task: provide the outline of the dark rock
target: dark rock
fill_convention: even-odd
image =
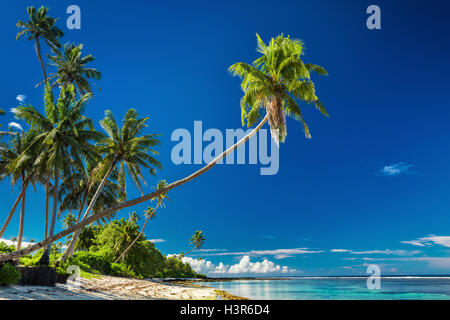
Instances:
[[[18,267],[19,271],[23,274],[21,278],[17,284],[20,285],[48,286],[54,286],[57,280],[57,274],[55,269],[48,267]]]
[[[69,279],[70,274],[57,274],[57,278],[56,282],[58,283],[62,283],[63,284],[67,283],[68,277]]]

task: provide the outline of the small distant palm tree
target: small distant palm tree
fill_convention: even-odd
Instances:
[[[49,65],[54,66],[58,69],[56,72],[49,75],[49,79],[55,79],[51,86],[57,84],[60,86],[67,86],[73,84],[80,96],[88,92],[92,93],[92,89],[88,81],[90,79],[100,80],[101,74],[97,69],[85,67],[87,64],[95,59],[92,55],[82,56],[83,43],[77,46],[73,43],[65,44],[62,52],[57,49],[52,50],[55,55],[47,55],[50,61]]]
[[[18,238],[14,236],[13,238],[12,236],[10,240],[14,243],[16,243],[18,240]]]
[[[20,20],[17,23],[17,27],[23,29],[18,32],[16,38],[17,40],[24,36],[28,36],[28,40],[31,40],[35,42],[35,47],[37,56],[42,68],[45,83],[47,83],[47,77],[43,60],[42,61],[40,39],[44,40],[51,48],[60,48],[59,37],[63,36],[63,32],[59,28],[54,25],[57,20],[47,15],[49,9],[43,6],[38,9],[37,11],[35,7],[31,6],[26,9],[30,20],[25,22]]]
[[[62,221],[63,225],[65,229],[69,228],[76,224],[77,220],[75,216],[72,212],[69,212],[66,216]],[[72,237],[72,235],[68,235],[67,239],[69,242]]]
[[[145,212],[146,219],[144,224],[139,234],[130,245],[130,246],[125,249],[123,253],[119,256],[115,262],[117,263],[122,258],[126,255],[126,254],[142,235],[143,234],[147,224],[149,220],[151,220],[155,217],[157,208],[160,207],[165,207],[164,200],[169,199],[167,195],[167,193],[163,192],[156,198],[157,204],[156,208],[148,207],[146,211]],[[159,181],[155,189],[158,190],[162,190],[167,187],[168,183],[164,180],[160,180],[162,181]]]
[[[5,114],[5,111],[4,110],[0,108],[0,116]],[[2,127],[2,124],[0,124],[0,127]]]
[[[126,220],[121,220],[118,226],[119,236],[120,237],[117,237],[116,241],[113,246],[115,253],[115,254],[120,255],[120,252],[122,252],[129,246],[132,241],[132,237],[136,234],[137,230],[136,225]],[[122,256],[122,263],[124,259],[124,256]]]
[[[189,243],[193,245],[194,246],[193,249],[192,249],[185,254],[187,254],[194,250],[198,250],[202,248],[206,239],[205,238],[202,231],[197,230],[191,238]]]

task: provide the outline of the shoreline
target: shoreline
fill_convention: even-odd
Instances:
[[[216,300],[226,296],[226,293],[222,293],[213,288],[202,286],[195,287],[179,283],[163,283],[150,280],[143,280],[115,277],[102,275],[101,278],[94,278],[88,279],[80,277],[76,281],[68,280],[66,285],[59,283],[52,287],[38,286],[25,286],[15,285],[7,287],[0,287],[0,300]]]

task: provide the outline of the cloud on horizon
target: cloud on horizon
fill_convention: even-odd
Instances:
[[[401,243],[406,244],[414,245],[415,246],[424,247],[431,246],[435,244],[441,245],[445,247],[450,247],[450,236],[443,236],[429,235],[431,236],[419,238],[414,240],[405,241],[401,241]]]
[[[215,264],[210,261],[204,259],[200,260],[189,257],[183,257],[182,261],[189,264],[195,272],[206,274],[223,275],[231,275],[262,274],[283,274],[297,272],[297,270],[284,266],[278,265],[266,259],[256,262],[252,262],[250,256],[247,255],[242,257],[238,263],[231,265],[227,265],[221,262],[219,264]]]
[[[290,249],[285,249],[263,250],[255,250],[239,252],[222,252],[208,253],[203,256],[249,256],[253,257],[266,256],[272,256],[276,259],[283,259],[295,256],[295,255],[306,254],[318,253],[325,252],[322,250],[312,250],[308,248],[292,248]]]
[[[421,253],[421,251],[419,250],[407,250],[397,249],[391,250],[393,249],[376,250],[356,251],[348,249],[333,249],[329,251],[331,252],[348,253],[357,255],[374,254],[390,255],[401,256],[410,256],[415,255]],[[347,258],[347,260],[353,259],[351,258]],[[365,259],[369,260],[369,258],[365,258]]]

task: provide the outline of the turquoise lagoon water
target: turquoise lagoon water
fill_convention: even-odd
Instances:
[[[428,300],[450,300],[450,277],[409,277],[381,278],[380,289],[367,289],[367,278],[359,277],[350,278],[334,277],[315,277],[313,278],[298,278],[282,280],[246,280],[232,281],[210,282],[204,284],[208,286],[226,291],[233,294],[253,299],[264,300],[409,300],[413,299]]]

